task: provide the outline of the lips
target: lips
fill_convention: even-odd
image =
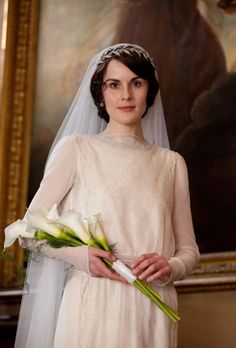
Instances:
[[[129,112],[133,110],[134,110],[135,106],[122,106],[124,107],[119,107],[118,109],[124,112]]]

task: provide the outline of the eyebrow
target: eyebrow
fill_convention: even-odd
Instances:
[[[115,82],[120,82],[120,80],[118,79],[113,78],[109,78],[106,80],[102,82],[105,83],[110,81]],[[132,82],[136,80],[142,78],[138,76],[135,77],[134,77],[129,81]]]

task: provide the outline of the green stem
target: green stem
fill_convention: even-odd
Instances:
[[[138,279],[136,279],[133,284],[134,286],[144,294],[147,296],[157,304],[159,308],[175,322],[180,319],[180,316],[175,311],[162,301],[160,295],[149,286],[149,285]],[[109,266],[112,267],[112,262],[104,258],[101,259]]]
[[[158,293],[154,290],[146,283],[142,281],[137,278],[134,282],[134,285],[137,284],[140,286],[142,286],[147,292],[147,293],[151,292],[153,295],[159,299],[161,299],[161,297],[159,293]]]
[[[90,246],[95,247],[99,249],[102,249],[100,244],[99,244],[94,240],[91,239],[88,244]]]
[[[109,260],[105,258],[102,258],[102,259],[106,264],[112,268],[113,262],[112,262]]]
[[[138,279],[136,279],[133,283],[133,284],[136,288],[144,293],[145,293],[145,295],[149,297],[149,292],[147,288],[146,289],[145,284]]]
[[[159,293],[152,289],[150,285],[146,283],[144,283],[146,288],[152,293],[154,293],[152,294],[161,300],[161,297]]]
[[[51,246],[57,247],[66,246],[72,246],[77,247],[75,246],[80,246],[84,245],[84,243],[75,238],[64,233],[61,234],[60,238],[55,237],[41,230],[38,230],[35,235],[35,237],[39,240],[47,240]]]
[[[167,305],[157,297],[155,296],[153,292],[150,292],[146,287],[146,290],[144,290],[143,286],[140,286],[140,283],[136,284],[138,289],[146,295],[157,304],[159,308],[175,322],[180,319],[179,315],[174,311]],[[147,292],[147,290],[148,291],[148,295]]]

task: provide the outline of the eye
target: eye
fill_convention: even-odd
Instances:
[[[134,79],[136,80],[132,81],[132,86],[136,87],[137,88],[142,86],[142,81],[139,79]]]
[[[119,88],[120,85],[119,81],[114,81],[116,80],[112,81],[114,80],[110,80],[108,81],[107,81],[103,84],[107,87],[113,89],[115,89]]]
[[[109,84],[109,87],[115,89],[119,87],[119,82],[115,81],[111,81]]]

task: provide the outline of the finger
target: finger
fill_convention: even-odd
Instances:
[[[91,265],[90,266],[90,270],[91,274],[95,277],[105,277],[114,280],[120,281],[124,283],[127,283],[125,279],[118,274],[113,270],[106,266],[106,264],[98,257],[94,256],[92,259]]]
[[[138,267],[142,268],[141,267],[143,263],[145,267],[143,267],[141,273],[140,270],[138,274],[139,279],[144,279],[146,280],[150,275],[151,274],[157,271],[159,271],[165,269],[170,269],[170,268],[166,260],[162,257],[153,257],[152,259],[146,260]]]
[[[104,276],[105,276],[110,279],[113,280],[119,281],[123,283],[127,284],[127,283],[126,279],[122,277],[122,276],[110,269],[106,267],[106,270]]]
[[[105,258],[112,262],[114,262],[118,259],[111,253],[98,248],[92,247],[88,247],[88,254],[91,255],[96,256],[101,258]]]
[[[127,284],[128,283],[124,277],[123,277],[119,274],[113,269],[108,266],[104,266],[106,267],[102,269],[105,271],[104,276],[105,276],[110,279],[120,281]]]
[[[131,264],[131,268],[135,268],[136,267],[146,259],[154,256],[155,255],[159,256],[158,255],[157,253],[145,253],[147,254],[143,254],[136,258]]]
[[[164,268],[153,274],[149,277],[146,280],[146,281],[151,282],[157,279],[161,279],[159,280],[166,282],[170,278],[171,272],[171,268],[170,270],[167,266],[166,268]]]
[[[140,280],[145,280],[149,277],[155,272],[157,271],[156,265],[155,264],[151,264],[145,271],[141,273],[138,277]]]
[[[107,266],[105,264],[99,257],[95,256],[91,256],[90,263],[90,271],[93,276],[98,277],[104,276],[106,273]]]
[[[148,258],[143,261],[134,268],[132,269],[132,273],[136,275],[140,275],[144,271],[150,267],[150,265],[157,264],[158,264],[158,256],[154,255],[154,256]]]
[[[149,258],[143,259],[145,260],[140,263],[134,268],[133,269],[133,273],[137,275],[138,274],[139,274],[153,263],[155,263],[161,268],[162,266],[167,264],[167,260],[162,256],[161,256],[156,253],[151,253],[153,254],[149,254]]]

